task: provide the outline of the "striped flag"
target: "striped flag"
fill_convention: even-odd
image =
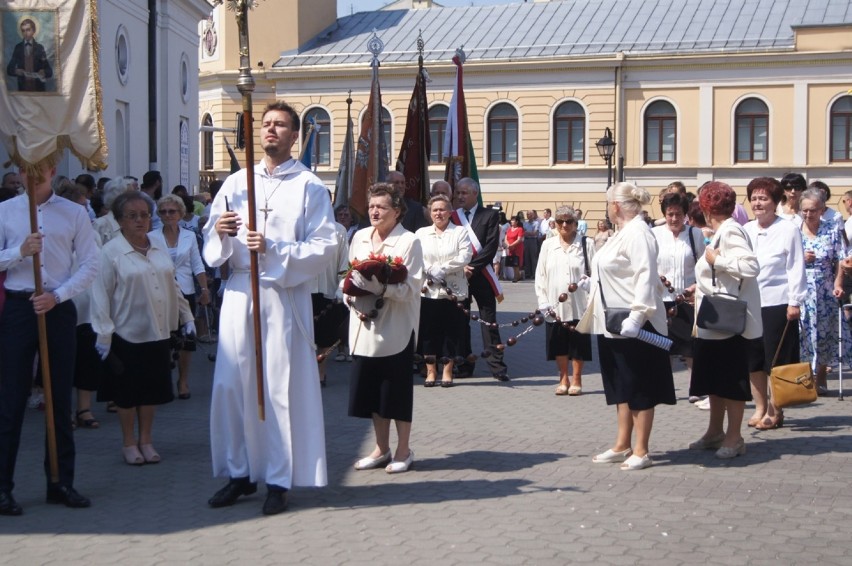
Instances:
[[[447,120],[444,143],[448,157],[445,174],[445,180],[454,188],[457,181],[462,178],[469,177],[479,182],[474,152],[470,139],[463,88],[463,74],[464,52],[458,49],[452,60],[457,67],[456,85],[451,100]],[[478,205],[483,206],[481,190],[478,196]]]

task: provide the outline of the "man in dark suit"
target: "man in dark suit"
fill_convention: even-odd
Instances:
[[[392,184],[397,192],[403,196],[407,206],[407,211],[401,222],[404,228],[413,233],[418,229],[429,225],[430,221],[427,218],[425,207],[419,202],[405,197],[406,185],[406,179],[403,173],[398,171],[390,171],[386,178],[388,183]]]
[[[13,53],[7,68],[7,75],[16,76],[17,80],[18,91],[31,92],[42,92],[46,90],[46,79],[53,77],[53,71],[48,59],[45,48],[34,39],[36,31],[36,23],[31,19],[27,18],[21,22],[20,29],[23,40],[14,47]]]
[[[492,354],[486,359],[493,377],[499,381],[509,381],[506,365],[503,360],[503,352],[494,347],[502,341],[496,323],[496,311],[497,297],[502,296],[499,284],[491,266],[492,261],[499,244],[499,217],[497,211],[478,205],[479,185],[473,178],[462,178],[456,184],[455,191],[456,201],[459,206],[456,213],[463,227],[469,224],[468,233],[473,235],[479,243],[479,250],[473,242],[474,252],[473,260],[465,267],[465,273],[468,278],[469,288],[469,296],[465,303],[465,308],[469,310],[471,306],[471,297],[476,300],[479,311],[480,320],[489,324],[476,323],[481,327],[483,345]],[[459,367],[459,376],[472,375],[474,364],[466,362]],[[470,330],[468,326],[466,351],[470,353]]]

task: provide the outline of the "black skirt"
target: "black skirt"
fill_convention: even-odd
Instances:
[[[693,357],[693,341],[692,332],[694,324],[695,314],[694,306],[687,303],[664,302],[667,311],[676,305],[676,315],[668,320],[668,338],[673,341],[672,348],[668,351],[670,355],[689,357]]]
[[[343,303],[335,303],[331,300],[326,298],[320,293],[314,293],[311,295],[312,303],[312,310],[314,318],[314,339],[318,347],[323,348],[327,348],[331,346],[339,339],[341,324],[348,319],[348,309]]]
[[[466,332],[470,322],[461,312],[454,301],[447,299],[440,299],[422,298],[420,310],[420,327],[419,336],[420,344],[419,351],[424,355],[428,355],[454,357],[462,354],[461,340],[462,332]]]
[[[787,311],[787,305],[774,305],[761,307],[761,315],[763,326],[763,369],[767,374],[771,372],[773,358],[781,340],[787,321],[786,315]],[[798,321],[791,321],[788,328],[775,365],[782,365],[800,363],[800,337]],[[756,357],[760,353],[756,351],[753,355]]]
[[[383,357],[354,356],[352,368],[348,414],[353,417],[370,418],[376,413],[383,418],[411,422],[413,413],[413,391],[414,383],[412,371],[414,343],[414,332],[407,346],[399,353]]]
[[[606,402],[610,405],[626,403],[631,410],[649,410],[659,404],[675,405],[676,399],[672,370],[668,352],[636,339],[608,338],[599,334],[598,339],[598,349]],[[653,332],[653,327],[647,322],[643,329]]]
[[[560,323],[546,322],[546,358],[549,362],[555,360],[557,356],[566,356],[570,359],[575,360],[592,361],[592,350],[591,335],[578,332],[564,328]],[[570,323],[575,326],[579,321],[575,320]]]
[[[710,340],[698,338],[694,342],[694,358],[689,391],[690,396],[714,395],[727,399],[738,401],[748,401],[752,400],[749,376],[749,358],[751,346],[750,341],[738,335],[722,340]]]
[[[74,387],[87,391],[97,391],[101,386],[106,376],[106,367],[95,348],[97,336],[89,323],[78,325],[76,329],[77,341],[77,349],[75,362]]]
[[[136,344],[125,341],[117,334],[113,334],[110,356],[107,360],[108,377],[105,381],[105,387],[99,390],[98,401],[111,400],[120,408],[131,408],[139,406],[160,405],[173,401],[174,397],[171,375],[171,345],[169,339]]]

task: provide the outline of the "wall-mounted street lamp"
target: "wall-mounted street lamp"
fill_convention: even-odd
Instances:
[[[605,130],[604,136],[596,142],[596,146],[601,157],[606,162],[608,175],[607,182],[607,189],[612,185],[612,161],[617,143],[613,139],[611,130],[607,127]]]

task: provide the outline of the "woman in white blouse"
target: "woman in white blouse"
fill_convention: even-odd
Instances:
[[[684,357],[688,369],[692,369],[692,332],[694,321],[695,266],[697,259],[703,255],[705,249],[704,236],[700,229],[685,224],[686,214],[689,208],[689,202],[683,193],[676,192],[665,194],[661,200],[661,209],[665,223],[652,229],[659,246],[658,261],[658,272],[666,278],[672,290],[665,289],[663,298],[667,311],[674,308],[674,315],[670,316],[669,337],[674,343],[669,354]],[[683,302],[677,303],[678,294],[683,297]]]
[[[181,197],[173,194],[162,196],[157,202],[157,212],[163,223],[162,229],[152,231],[147,236],[161,248],[167,250],[174,264],[176,278],[182,294],[189,304],[192,313],[196,312],[196,304],[195,281],[196,279],[201,289],[198,301],[203,307],[210,303],[210,292],[208,286],[206,271],[199,252],[195,233],[180,226],[180,222],[186,213],[185,203]],[[192,396],[188,385],[189,367],[192,353],[196,348],[195,337],[189,337],[183,344],[178,362],[178,371],[179,375],[177,385],[179,399],[186,400]]]
[[[577,331],[598,335],[598,347],[602,377],[607,405],[617,405],[617,437],[611,448],[593,458],[594,464],[621,463],[621,469],[628,471],[645,469],[653,464],[649,456],[649,443],[656,405],[676,403],[672,371],[667,352],[637,339],[640,330],[667,335],[666,311],[662,301],[662,287],[657,268],[657,243],[640,213],[651,198],[647,191],[622,181],[607,190],[607,215],[619,229],[597,253],[592,263],[590,304],[577,326]],[[629,315],[621,324],[620,332],[611,332],[606,329],[604,303],[609,307],[630,309]],[[636,443],[631,443],[634,429],[636,433]]]
[[[594,240],[578,233],[576,214],[572,206],[560,206],[554,215],[557,237],[545,239],[542,244],[535,276],[535,289],[540,311],[545,314],[553,312],[546,319],[546,360],[555,360],[560,374],[560,380],[554,394],[576,396],[582,393],[582,370],[585,362],[592,359],[591,335],[574,331],[574,327],[585,310],[588,302],[588,276],[591,272],[591,262],[595,252]],[[569,374],[569,361],[573,367]]]
[[[466,230],[450,222],[452,207],[447,196],[439,195],[430,199],[428,207],[433,224],[416,230],[415,235],[421,244],[426,283],[421,290],[420,329],[420,341],[423,354],[428,360],[432,357],[446,357],[450,360],[444,364],[440,386],[453,387],[453,357],[462,354],[462,335],[469,323],[456,306],[456,302],[465,299],[468,294],[468,286],[464,271],[472,256],[472,250]],[[437,363],[426,361],[427,373],[424,387],[434,387],[437,382]]]
[[[749,380],[750,348],[752,341],[761,339],[762,327],[760,312],[760,295],[757,278],[759,271],[758,260],[744,230],[732,216],[736,203],[736,195],[730,186],[721,182],[712,182],[703,187],[698,199],[705,217],[716,234],[696,265],[696,304],[699,311],[703,301],[716,292],[732,295],[747,303],[745,328],[742,334],[729,334],[697,327],[694,348],[695,360],[690,395],[698,396],[709,395],[710,412],[706,431],[700,439],[689,444],[689,448],[695,450],[714,449],[717,458],[728,459],[746,453],[741,430],[745,403],[752,398]]]
[[[400,224],[406,210],[405,201],[389,183],[377,183],[368,190],[368,213],[371,226],[356,232],[350,245],[349,260],[367,260],[371,253],[393,258],[400,257],[407,270],[405,282],[383,285],[375,276],[367,278],[354,270],[350,278],[356,286],[371,294],[357,297],[345,295],[345,302],[351,306],[349,339],[353,362],[348,415],[372,419],[377,443],[369,456],[362,458],[355,463],[355,470],[384,468],[388,474],[408,471],[415,457],[409,445],[413,411],[413,382],[412,369],[420,312],[420,295],[423,273],[423,259],[420,241]],[[396,450],[392,457],[390,446],[390,420],[395,420],[398,440]]]
[[[193,334],[195,330],[191,311],[175,280],[175,269],[167,251],[147,236],[152,210],[142,194],[134,191],[121,194],[114,202],[112,212],[121,229],[119,234],[102,248],[99,273],[92,288],[92,325],[97,335],[96,349],[109,366],[111,375],[106,385],[107,395],[117,404],[123,439],[122,454],[127,464],[159,463],[160,456],[153,447],[152,434],[155,406],[172,401],[174,396],[171,382],[170,333],[182,326],[183,334]],[[138,420],[138,437],[134,435],[134,424]]]
[[[798,363],[800,359],[799,340],[799,321],[807,290],[804,252],[800,233],[795,223],[777,215],[776,211],[784,193],[783,185],[772,177],[757,177],[747,185],[747,195],[755,219],[744,226],[758,260],[760,271],[757,277],[761,301],[762,338],[752,344],[750,367],[751,390],[756,409],[747,422],[748,426],[761,430],[774,429],[783,425],[783,413],[769,401],[768,378],[775,352],[779,352],[776,365]]]

